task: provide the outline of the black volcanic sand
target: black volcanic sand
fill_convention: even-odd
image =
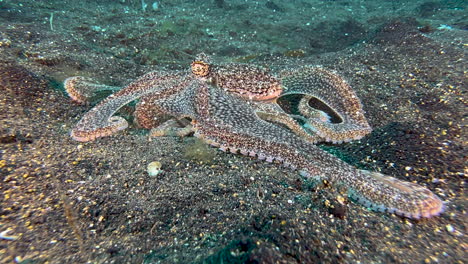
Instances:
[[[92,1],[24,1],[0,1],[0,149],[1,194],[0,221],[0,263],[345,263],[461,263],[467,259],[465,169],[465,156],[467,99],[466,95],[467,69],[465,59],[468,37],[464,1],[408,1],[293,1],[287,4],[280,1],[161,1],[158,10],[143,13],[138,1],[118,1],[97,5]],[[61,84],[67,76],[84,75],[112,85],[123,85],[145,72],[166,68],[186,69],[195,54],[205,51],[221,61],[247,61],[264,65],[318,64],[337,71],[347,79],[359,94],[374,132],[359,141],[340,145],[320,146],[357,167],[375,170],[426,186],[446,201],[446,210],[441,216],[417,221],[371,211],[347,199],[344,188],[310,181],[285,168],[210,148],[195,138],[164,137],[148,141],[147,132],[133,125],[124,132],[86,144],[70,140],[69,131],[90,107],[74,104],[66,97]],[[146,166],[153,161],[161,161],[163,172],[155,176],[148,176]],[[118,113],[130,120],[133,109],[129,105]]]

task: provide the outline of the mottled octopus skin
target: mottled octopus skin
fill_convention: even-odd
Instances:
[[[301,175],[331,182],[347,187],[351,198],[373,210],[392,213],[409,218],[419,219],[439,215],[444,209],[443,202],[427,188],[375,172],[359,170],[317,147],[315,143],[328,141],[337,143],[361,138],[372,131],[364,115],[360,100],[352,89],[339,75],[318,67],[305,66],[276,75],[262,68],[248,64],[234,64],[214,65],[203,57],[194,61],[189,72],[182,71],[149,73],[105,99],[86,114],[71,132],[72,138],[79,141],[91,141],[101,137],[108,136],[127,127],[127,122],[121,117],[113,116],[118,109],[131,101],[140,99],[135,111],[136,119],[141,126],[149,129],[156,127],[164,122],[163,127],[175,122],[165,122],[172,118],[177,120],[190,119],[193,126],[179,133],[184,136],[191,129],[197,137],[222,150],[254,157],[268,162],[277,161],[294,170],[298,170]],[[91,91],[109,87],[100,85],[93,86],[89,81],[83,82],[81,77],[73,77],[65,82],[66,91],[71,90],[71,98],[82,102],[91,95]],[[277,103],[275,99],[289,94],[299,94],[303,95],[298,108],[301,116],[286,113]],[[331,123],[323,111],[312,108],[309,103],[312,98],[316,98],[333,110],[342,121],[338,123]],[[154,131],[154,135],[165,135],[164,129]],[[78,87],[81,82],[85,88]],[[79,91],[88,91],[81,95]]]

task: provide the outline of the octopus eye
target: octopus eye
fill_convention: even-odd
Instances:
[[[200,77],[206,77],[210,72],[210,65],[207,63],[203,61],[193,61],[191,65],[191,69],[193,74]]]

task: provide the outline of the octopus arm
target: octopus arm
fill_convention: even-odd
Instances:
[[[291,94],[303,94],[304,96],[300,102],[299,107],[300,113],[304,116],[307,121],[305,128],[312,131],[327,141],[337,143],[361,138],[366,134],[370,133],[371,129],[365,117],[361,102],[349,84],[340,76],[332,72],[319,67],[304,66],[282,77],[281,83],[284,89],[281,96]],[[330,122],[329,116],[322,111],[315,109],[316,104],[323,105],[332,110],[339,120],[336,122]]]
[[[116,91],[121,89],[121,87],[99,84],[95,83],[92,79],[85,77],[79,76],[69,77],[69,78],[65,79],[64,84],[65,91],[72,100],[80,104],[84,104],[89,103],[90,98],[98,92],[101,91]]]
[[[375,172],[360,170],[324,151],[285,128],[266,121],[258,117],[255,113],[255,108],[243,100],[211,87],[203,86],[197,94],[196,112],[194,125],[195,135],[221,150],[253,157],[270,162],[277,161],[294,170],[298,170],[302,176],[328,180],[333,183],[341,184],[348,188],[350,197],[369,208],[378,211],[384,211],[410,218],[427,218],[438,214],[443,211],[443,203],[438,197],[426,188],[416,184],[399,180],[395,178]]]
[[[256,109],[256,115],[260,118],[266,121],[278,124],[280,124],[289,128],[291,132],[292,132],[311,143],[317,143],[324,140],[316,134],[300,125],[293,117],[297,116],[286,114],[283,109],[279,105],[275,104],[259,102],[253,102]],[[301,115],[296,117],[302,119]]]
[[[128,124],[126,120],[117,116],[113,116],[115,112],[128,103],[148,94],[153,94],[163,98],[167,94],[171,94],[170,90],[184,77],[180,74],[175,74],[168,72],[152,72],[143,76],[122,89],[111,95],[91,109],[77,124],[73,129],[70,136],[75,140],[83,142],[95,140],[96,138],[108,136],[120,130],[127,128]]]
[[[140,98],[140,99],[136,106],[134,114],[136,122],[140,127],[147,129],[151,129],[156,127],[167,121],[171,118],[168,114],[157,102],[156,96],[150,94]]]

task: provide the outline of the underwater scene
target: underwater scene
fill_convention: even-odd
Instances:
[[[465,263],[468,258],[466,173],[467,169],[467,98],[468,1],[406,0],[85,0],[0,0],[0,263],[402,263]]]

